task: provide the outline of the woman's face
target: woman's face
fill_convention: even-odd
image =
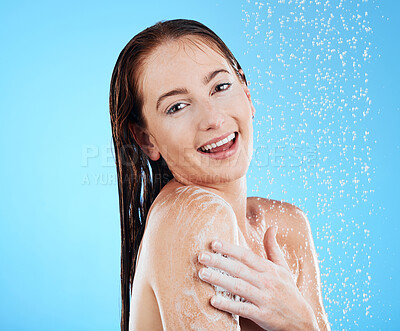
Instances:
[[[248,88],[245,83],[240,82],[239,78],[224,58],[205,44],[195,38],[197,46],[183,38],[159,46],[147,60],[141,79],[143,95],[143,115],[148,125],[142,134],[142,148],[152,160],[157,160],[161,154],[175,178],[183,184],[200,184],[204,185],[235,180],[246,174],[251,158],[253,144],[252,135],[252,116],[254,110]]]

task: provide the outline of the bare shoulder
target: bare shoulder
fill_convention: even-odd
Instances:
[[[259,204],[261,208],[264,213],[270,213],[282,215],[292,217],[297,217],[304,218],[305,214],[300,208],[293,204],[287,202],[259,197],[249,197],[250,201],[255,205]]]
[[[228,203],[217,195],[196,186],[172,185],[158,196],[148,217],[147,246],[149,265],[152,271],[149,281],[157,300],[164,329],[211,329],[216,327],[220,329],[235,330],[239,328],[238,318],[228,313],[217,310],[210,305],[209,300],[216,292],[211,285],[201,281],[197,275],[201,267],[196,258],[201,251],[210,250],[211,241],[218,238],[234,243],[238,243],[237,224],[234,212]]]
[[[150,216],[154,219],[160,211],[170,213],[176,214],[176,216],[180,216],[180,214],[187,213],[191,214],[199,212],[206,213],[213,213],[208,208],[219,209],[223,208],[228,212],[234,214],[233,210],[227,202],[219,196],[207,190],[194,185],[183,185],[176,183],[174,183],[162,190],[155,200],[151,208],[153,213]],[[196,206],[196,210],[192,208]]]
[[[252,197],[248,199],[249,203],[249,212],[260,216],[265,222],[267,227],[274,225],[278,225],[278,236],[285,240],[284,241],[286,245],[293,245],[295,244],[300,245],[311,236],[311,228],[306,214],[302,209],[295,205],[287,202],[259,197]]]
[[[323,303],[320,279],[320,274],[317,255],[310,225],[307,215],[303,210],[291,203],[276,200],[260,198],[252,198],[254,204],[258,203],[266,222],[272,225],[278,225],[277,241],[280,247],[282,248],[290,263],[297,264],[298,275],[296,283],[300,291],[312,308],[316,316],[319,327],[323,330],[330,330],[329,324]]]
[[[173,184],[168,189],[162,191],[154,202],[150,210],[148,218],[149,232],[154,236],[159,236],[162,243],[166,243],[172,240],[185,238],[185,234],[201,233],[208,232],[212,233],[222,231],[222,234],[228,231],[236,230],[237,226],[236,217],[232,208],[226,201],[219,196],[209,191],[194,185],[189,185]],[[170,233],[167,239],[165,233]],[[200,248],[204,249],[207,247],[203,246]]]
[[[301,280],[305,265],[314,265],[317,269],[316,261],[317,261],[315,249],[309,221],[304,211],[297,206],[287,202],[269,199],[262,199],[263,211],[266,219],[274,225],[278,225],[277,241],[283,250],[286,256],[290,256],[292,264],[296,263],[297,275],[297,281],[298,285]]]
[[[300,278],[303,265],[304,257],[310,255],[310,250],[306,255],[303,248],[314,250],[311,230],[307,216],[300,208],[290,203],[282,201],[257,197],[252,197],[248,199],[248,217],[251,225],[262,233],[259,240],[262,244],[264,234],[267,229],[272,226],[277,225],[278,229],[276,239],[285,257],[294,279],[297,283]]]

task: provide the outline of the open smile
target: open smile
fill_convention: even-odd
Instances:
[[[238,148],[238,139],[239,141],[238,131],[230,134],[226,137],[214,143],[210,143],[202,146],[196,150],[203,155],[211,158],[220,160],[228,158],[235,154]]]

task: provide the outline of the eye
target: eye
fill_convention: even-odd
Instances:
[[[182,109],[181,105],[186,105],[183,103],[177,103],[175,104],[171,107],[168,109],[167,108],[166,114],[172,114]]]
[[[229,89],[229,87],[233,84],[231,83],[223,83],[216,86],[216,91],[218,92],[223,91]]]

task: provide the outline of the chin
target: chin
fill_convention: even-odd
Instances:
[[[202,178],[198,176],[199,184],[201,183],[199,182],[206,184],[218,184],[232,182],[237,180],[245,176],[246,176],[247,170],[248,170],[248,166],[244,166],[240,167],[236,167],[227,169],[227,171],[223,171],[221,168],[221,171],[211,173],[207,174],[204,174]]]
[[[216,165],[211,163],[212,161],[204,163],[195,164],[194,166],[178,167],[180,168],[171,169],[172,174],[177,180],[183,184],[188,185],[192,184],[197,185],[207,185],[225,183],[236,181],[246,175],[250,164],[251,154],[249,159],[248,150],[242,150],[242,154],[224,165]],[[188,168],[191,170],[187,172]]]

